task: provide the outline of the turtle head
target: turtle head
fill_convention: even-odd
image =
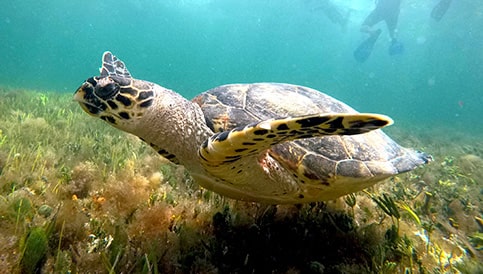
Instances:
[[[125,127],[126,124],[133,124],[135,120],[143,116],[147,108],[152,105],[154,94],[151,83],[132,78],[129,72],[123,62],[109,52],[105,52],[103,56],[103,61],[99,76],[92,77],[86,80],[76,91],[74,95],[74,100],[78,102],[84,111],[93,116],[101,119],[117,127]]]

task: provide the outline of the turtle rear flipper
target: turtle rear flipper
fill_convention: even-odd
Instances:
[[[110,52],[106,51],[103,55],[102,60],[102,67],[98,70],[100,70],[100,75],[101,77],[110,76],[115,76],[123,78],[132,78],[130,73],[124,63],[124,62],[119,59]]]
[[[229,165],[245,156],[253,154],[258,154],[276,144],[287,141],[299,139],[325,136],[328,135],[351,135],[364,133],[384,127],[393,123],[392,119],[384,115],[374,114],[352,113],[335,113],[331,114],[324,114],[308,115],[291,118],[268,120],[222,132],[215,134],[203,143],[199,150],[199,155],[204,166],[210,169],[220,165]]]

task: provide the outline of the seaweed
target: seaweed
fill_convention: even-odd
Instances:
[[[481,193],[483,141],[471,139],[451,140],[418,138],[417,132],[412,132],[409,144],[435,153],[434,164],[394,177],[363,192],[354,193],[333,201],[299,205],[265,205],[231,200],[198,186],[183,167],[173,165],[135,137],[116,130],[86,116],[67,94],[49,92],[0,89],[2,121],[0,125],[0,254],[2,258],[0,273],[15,272],[156,273],[291,272],[320,273],[441,273],[448,272],[481,273],[481,234],[483,227],[481,216]],[[396,138],[408,133],[394,133]]]

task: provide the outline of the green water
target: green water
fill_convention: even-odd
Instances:
[[[386,26],[382,23],[378,25],[383,31],[368,61],[362,64],[355,61],[352,52],[365,37],[359,30],[361,23],[374,6],[373,0],[331,1],[342,14],[351,14],[345,28],[333,23],[319,8],[321,0],[217,0],[79,1],[41,0],[36,1],[4,1],[0,14],[0,86],[72,93],[84,79],[97,74],[101,55],[106,50],[110,50],[125,61],[132,74],[137,78],[149,80],[175,90],[190,98],[202,91],[218,85],[237,82],[285,82],[309,86],[325,92],[347,103],[360,111],[385,113],[393,117],[397,123],[406,127],[412,126],[446,128],[450,131],[464,131],[470,134],[483,134],[483,8],[483,1],[467,0],[454,1],[441,21],[437,22],[428,16],[437,0],[419,1],[402,1],[399,23],[399,38],[405,45],[404,55],[388,56],[389,39]]]

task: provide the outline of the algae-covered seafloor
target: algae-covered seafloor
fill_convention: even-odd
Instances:
[[[483,142],[481,138],[438,129],[400,128],[397,123],[385,131],[402,144],[429,152],[436,158],[430,165],[390,179],[364,191],[329,202],[290,206],[269,206],[230,200],[198,187],[183,168],[169,163],[132,135],[125,134],[85,115],[69,94],[0,89],[0,191],[0,273],[16,272],[146,273],[466,273],[482,273],[483,220],[482,216]]]

